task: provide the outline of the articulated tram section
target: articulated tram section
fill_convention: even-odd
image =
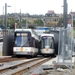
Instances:
[[[31,75],[35,74],[37,75],[42,73],[42,74],[46,72],[44,71],[53,70],[57,70],[61,72],[64,71],[64,68],[67,69],[73,70],[75,66],[74,65],[75,59],[74,54],[75,56],[74,49],[74,44],[75,44],[72,32],[72,28],[63,29],[57,30],[53,30],[42,28],[44,29],[15,29],[13,35],[12,34],[4,35],[3,38],[3,42],[0,43],[0,50],[1,54],[0,59],[0,74],[3,75]]]

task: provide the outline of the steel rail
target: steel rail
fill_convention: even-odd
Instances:
[[[1,75],[4,74],[2,75],[7,74],[5,73],[13,69],[14,71],[14,69],[19,67],[23,65],[23,64],[27,64],[33,61],[36,61],[41,59],[43,58],[32,58],[34,59],[30,59],[30,60],[19,63],[15,64],[16,65],[11,65],[0,69],[0,73]],[[7,75],[9,75],[8,73]],[[10,73],[10,75],[11,75],[11,74]]]
[[[0,59],[0,63],[9,62],[13,61],[22,60],[27,59],[25,58],[3,58],[5,59]]]
[[[12,70],[6,74],[9,75],[21,75],[31,69],[38,66],[47,61],[51,59],[49,58],[44,58],[42,59],[37,60],[39,61],[34,61],[27,65],[25,63],[23,66],[19,67],[14,70]]]

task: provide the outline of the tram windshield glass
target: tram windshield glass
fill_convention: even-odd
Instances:
[[[52,38],[53,37],[47,36],[43,36],[42,39],[42,48],[53,48],[53,42],[54,42]]]
[[[29,47],[29,40],[30,42],[29,38],[30,40],[30,35],[29,34],[31,33],[27,32],[16,32],[15,35],[15,46],[18,47],[26,47],[24,46]]]

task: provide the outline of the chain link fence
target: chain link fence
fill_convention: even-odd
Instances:
[[[66,66],[71,69],[72,69],[72,53],[74,49],[74,45],[73,34],[73,29],[72,28],[68,28],[66,29],[61,29],[59,33],[59,44],[58,48],[59,46],[58,51],[58,63]]]

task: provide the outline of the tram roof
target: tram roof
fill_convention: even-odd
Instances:
[[[54,37],[54,34],[42,34],[41,37],[44,36],[49,36]]]
[[[20,31],[27,31],[31,32],[32,37],[36,38],[35,39],[40,41],[39,38],[39,36],[35,33],[34,29],[15,29],[15,32]]]
[[[32,29],[15,29],[15,31],[30,31],[31,33]]]

